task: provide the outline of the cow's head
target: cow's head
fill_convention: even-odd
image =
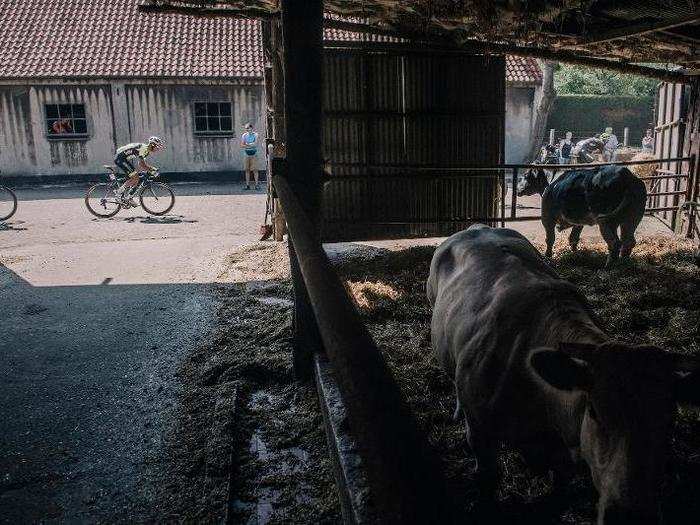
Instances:
[[[542,168],[536,170],[530,169],[525,173],[522,179],[518,184],[517,189],[517,196],[526,196],[533,195],[537,193],[542,194],[548,185],[547,176]]]
[[[668,446],[668,437],[677,403],[699,404],[700,398],[700,373],[697,359],[667,353],[653,347],[632,347],[611,343],[596,346],[564,343],[559,350],[539,349],[532,353],[530,362],[537,375],[552,387],[562,392],[562,401],[577,391],[583,394],[584,404],[580,429],[580,452],[590,469],[594,484],[599,492],[598,525],[658,523],[660,518],[659,502]]]

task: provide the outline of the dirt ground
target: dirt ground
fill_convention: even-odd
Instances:
[[[235,462],[232,515],[237,523],[338,522],[339,509],[314,389],[293,382],[290,357],[291,289],[286,261],[286,243],[256,243],[231,252],[221,278],[231,283],[220,286],[219,331],[213,343],[194,356],[191,371],[211,386],[234,382],[240,390]],[[462,424],[453,422],[454,395],[451,383],[439,367],[430,347],[430,308],[425,297],[425,281],[436,242],[425,240],[428,245],[404,248],[401,242],[326,245],[326,249],[346,282],[366,322],[430,440],[442,458],[449,478],[463,494],[466,514],[476,496],[471,472],[475,464],[464,439]],[[647,234],[636,247],[632,261],[604,271],[605,245],[593,235],[585,236],[579,254],[571,253],[562,237],[556,247],[554,263],[561,275],[580,286],[611,335],[632,343],[651,343],[671,351],[700,355],[700,275],[693,261],[690,244],[666,235]],[[566,499],[549,498],[550,480],[533,475],[516,452],[504,447],[501,456],[504,477],[499,496],[505,516],[534,523],[593,523],[595,511],[595,492],[584,469],[566,490]],[[668,523],[686,523],[678,510],[700,512],[700,421],[696,410],[680,409],[672,440],[673,454],[665,491]],[[535,244],[543,249],[539,235],[532,235]]]

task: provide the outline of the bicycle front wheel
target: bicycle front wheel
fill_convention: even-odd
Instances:
[[[164,215],[170,211],[174,206],[175,198],[173,191],[168,185],[162,182],[151,182],[142,189],[139,196],[140,203],[144,210],[150,214],[158,216]]]
[[[113,185],[105,183],[98,183],[88,189],[85,198],[85,203],[88,210],[94,215],[100,218],[107,218],[112,217],[120,211],[121,207],[118,197],[114,194]]]
[[[17,209],[17,198],[13,191],[6,187],[0,186],[0,221],[3,221],[7,220],[14,215]]]

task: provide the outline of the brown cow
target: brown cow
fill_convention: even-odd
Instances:
[[[475,225],[447,239],[434,253],[427,288],[428,298],[433,306],[432,343],[446,372],[454,379],[459,407],[466,420],[466,437],[478,461],[477,474],[485,501],[493,497],[497,482],[497,445],[504,440],[520,450],[533,468],[553,468],[556,474],[565,472],[565,464],[581,459],[587,463],[599,494],[598,524],[659,522],[660,487],[666,461],[667,439],[677,402],[696,402],[697,360],[649,347],[635,347],[611,341],[597,324],[585,299],[575,286],[559,277],[524,236],[512,230]]]

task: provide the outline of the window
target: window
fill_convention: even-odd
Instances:
[[[48,136],[58,138],[87,136],[87,122],[84,104],[45,104],[45,111],[46,127]]]
[[[195,133],[202,134],[233,134],[232,103],[228,102],[194,102],[194,127]]]

